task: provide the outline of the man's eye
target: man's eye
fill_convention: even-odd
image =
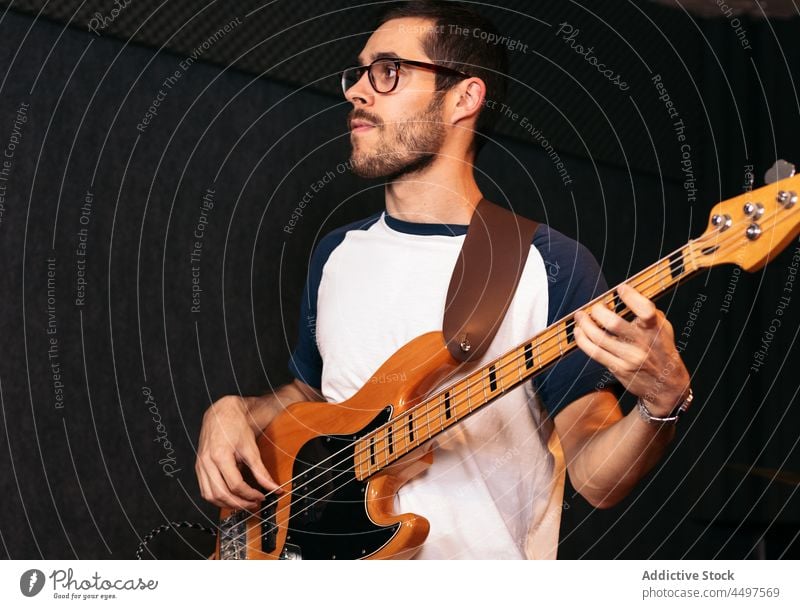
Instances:
[[[395,78],[397,71],[397,67],[393,64],[388,63],[382,65],[380,69],[379,73],[381,77],[387,80],[391,80]]]

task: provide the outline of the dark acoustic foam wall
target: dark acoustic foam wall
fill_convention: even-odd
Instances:
[[[706,160],[718,150],[709,127],[715,111],[704,97],[709,79],[724,87],[737,87],[727,73],[749,68],[752,60],[761,65],[775,57],[772,40],[791,42],[799,19],[768,21],[741,18],[736,29],[722,13],[715,19],[698,20],[684,11],[644,1],[602,2],[504,0],[495,4],[471,3],[496,23],[511,59],[510,92],[498,126],[498,133],[538,144],[543,140],[560,152],[683,181],[686,177],[682,144],[676,131],[683,129],[692,152],[691,175],[718,170]],[[76,0],[57,2],[24,0],[9,5],[15,9],[50,18],[98,36],[114,36],[300,86],[340,96],[339,72],[353,62],[379,16],[391,2],[315,1],[237,2],[174,0],[167,2],[83,2]],[[667,93],[674,110],[664,106]]]
[[[347,158],[346,105],[336,93],[336,71],[351,62],[356,39],[340,49],[332,41],[342,32],[363,35],[371,25],[355,10],[320,18],[319,3],[272,3],[273,12],[237,3],[237,14],[217,3],[169,3],[147,20],[144,3],[132,3],[98,34],[86,30],[95,10],[107,14],[112,3],[87,3],[76,16],[70,3],[47,4],[47,19],[9,9],[0,22],[0,147],[17,140],[0,219],[2,317],[0,469],[6,519],[0,526],[1,547],[10,558],[130,558],[143,534],[172,519],[214,524],[215,510],[200,499],[192,469],[202,412],[214,399],[230,393],[257,394],[289,379],[285,364],[299,323],[297,308],[310,252],[322,233],[381,208],[382,188],[338,169]],[[525,116],[543,117],[550,103],[579,122],[562,131],[557,120],[536,118],[536,126],[548,130],[574,181],[566,188],[544,148],[514,120],[478,160],[479,181],[487,194],[582,241],[599,260],[610,282],[618,282],[703,230],[711,204],[740,191],[747,166],[759,175],[776,155],[800,159],[797,139],[796,44],[788,44],[781,23],[745,62],[726,22],[698,26],[666,8],[638,6],[662,25],[650,31],[620,15],[641,15],[637,6],[541,3],[551,22],[548,46],[554,54],[566,44],[551,32],[561,22],[575,23],[587,40],[607,29],[596,25],[617,15],[617,44],[647,57],[662,75],[683,117],[701,122],[688,130],[699,193],[688,200],[675,133],[652,83],[642,76],[629,80],[643,92],[632,101],[586,70],[585,60],[568,53],[556,62],[594,93],[557,96],[567,77],[528,72],[523,80],[551,92],[545,96],[517,93]],[[767,551],[778,552],[777,531],[791,542],[799,510],[791,473],[800,470],[796,431],[798,302],[793,301],[757,375],[747,373],[767,331],[793,260],[794,245],[754,277],[725,266],[687,284],[660,303],[680,335],[697,315],[684,356],[694,374],[698,402],[669,457],[623,506],[606,512],[593,512],[571,490],[566,494],[561,557],[748,557],[761,534],[770,536]],[[237,16],[243,21],[190,63],[186,57]],[[260,44],[272,34],[308,19],[321,25]],[[326,183],[291,225],[300,200],[321,181]],[[300,60],[316,41],[323,44],[319,61]],[[690,66],[701,94],[675,74]],[[613,128],[624,144],[610,147],[600,133]],[[658,49],[665,36],[682,51],[661,56]],[[178,536],[171,551],[200,556]],[[570,154],[570,133],[592,144]],[[528,56],[511,57],[523,74]],[[64,388],[55,392],[54,362]],[[303,64],[313,79],[296,78]],[[594,126],[600,108],[610,118]],[[523,16],[507,22],[521,29]],[[614,46],[596,45],[598,56]]]
[[[648,2],[584,3],[551,0],[533,3],[507,0],[492,5],[474,4],[496,23],[510,57],[512,81],[506,111],[502,111],[498,132],[525,141],[544,136],[560,152],[679,179],[681,175],[669,120],[650,120],[645,123],[641,115],[656,117],[661,104],[651,78],[658,74],[668,86],[690,129],[698,158],[702,158],[702,114],[695,80],[701,75],[702,41],[684,14]],[[14,9],[42,15],[98,35],[113,36],[190,56],[199,52],[204,60],[339,96],[339,72],[353,61],[387,3],[290,1],[233,3],[182,0],[166,2],[82,2],[75,0],[55,3],[28,1],[12,3]],[[204,43],[226,24],[236,30],[221,43],[204,47]],[[651,140],[666,143],[653,154]],[[610,76],[599,74],[596,63],[602,64]]]

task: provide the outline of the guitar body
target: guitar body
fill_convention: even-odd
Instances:
[[[286,491],[283,495],[268,494],[260,510],[252,515],[244,511],[222,510],[215,558],[230,559],[367,559],[411,557],[427,537],[429,526],[427,519],[415,514],[394,514],[394,502],[397,491],[406,482],[426,469],[432,461],[430,449],[423,446],[388,468],[364,480],[357,479],[354,467],[354,442],[364,435],[407,410],[459,364],[448,352],[441,332],[431,332],[414,339],[394,354],[355,395],[343,403],[303,402],[290,405],[265,429],[258,442],[262,460],[273,478]]]

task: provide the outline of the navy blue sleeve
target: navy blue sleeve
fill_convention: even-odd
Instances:
[[[300,306],[300,315],[298,321],[298,336],[296,345],[288,363],[289,372],[297,379],[319,391],[321,387],[322,360],[315,337],[316,329],[317,294],[319,283],[319,278],[314,271],[314,255],[312,261],[304,288]]]
[[[594,256],[582,245],[545,225],[541,225],[535,234],[534,244],[544,259],[548,282],[548,326],[608,290],[606,281]],[[574,351],[560,360],[550,368],[533,379],[534,386],[548,413],[552,416],[575,400],[593,391],[608,388],[619,392],[620,386],[615,377],[603,366],[591,359],[576,347]]]
[[[298,321],[298,336],[295,349],[290,358],[288,364],[289,371],[295,378],[320,391],[323,363],[316,339],[316,331],[318,292],[324,265],[333,250],[344,239],[344,230],[337,230],[322,238],[312,254],[300,306],[300,315]]]

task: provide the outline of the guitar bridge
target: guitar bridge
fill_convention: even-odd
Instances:
[[[243,511],[236,511],[221,522],[219,527],[220,533],[220,560],[246,560],[246,525],[247,513]]]

